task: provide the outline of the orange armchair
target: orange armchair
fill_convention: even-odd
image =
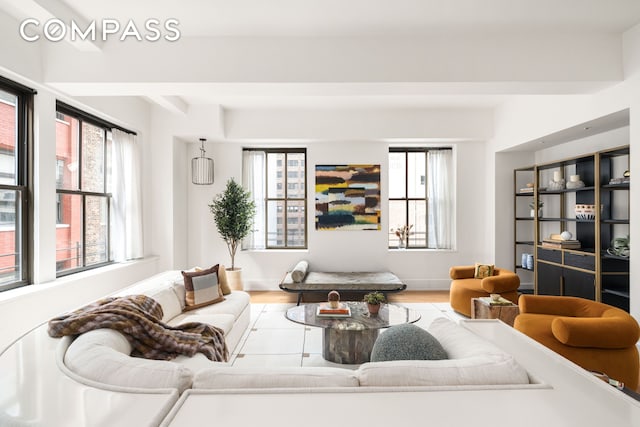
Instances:
[[[455,266],[450,268],[450,277],[452,280],[450,288],[450,304],[454,310],[468,317],[471,317],[471,302],[472,298],[487,297],[491,294],[499,294],[503,297],[515,303],[518,301],[518,294],[517,290],[520,285],[519,276],[513,272],[505,269],[495,268],[493,275],[482,279],[478,279],[474,278],[475,270],[475,266]]]
[[[528,295],[522,295],[519,300],[520,314],[515,318],[514,328],[520,331],[561,355],[587,370],[603,372],[612,378],[622,381],[631,389],[637,389],[640,365],[636,344],[640,336],[640,328],[636,320],[623,310],[602,303],[575,297]]]

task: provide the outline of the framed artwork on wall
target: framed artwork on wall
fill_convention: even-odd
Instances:
[[[353,165],[317,165],[315,170],[316,178],[315,190],[316,214],[316,230],[381,230],[380,212],[380,165],[361,164]]]

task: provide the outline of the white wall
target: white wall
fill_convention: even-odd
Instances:
[[[448,271],[450,266],[492,260],[493,256],[483,237],[486,231],[481,225],[486,219],[486,201],[482,186],[492,170],[478,167],[477,159],[486,156],[486,145],[479,142],[453,143],[456,161],[457,249],[453,251],[416,250],[401,251],[388,249],[388,193],[387,182],[388,144],[374,141],[313,142],[305,145],[307,149],[308,250],[240,251],[235,263],[242,267],[245,286],[253,290],[278,290],[277,285],[286,273],[301,259],[309,260],[312,271],[393,271],[412,289],[448,289],[450,281]],[[315,165],[320,164],[378,164],[382,166],[381,188],[382,206],[382,229],[378,231],[316,231],[314,217]],[[241,144],[210,144],[207,153],[217,162],[214,186],[197,186],[189,184],[188,218],[187,225],[189,240],[189,265],[212,265],[216,263],[229,264],[229,257],[224,243],[217,233],[208,205],[215,194],[223,190],[227,179],[233,177],[241,183]],[[190,144],[189,158],[199,155],[197,144]]]

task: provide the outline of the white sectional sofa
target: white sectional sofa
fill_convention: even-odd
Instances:
[[[584,420],[615,419],[618,425],[634,425],[628,419],[640,417],[639,404],[546,348],[498,321],[469,320],[458,324],[445,319],[435,319],[429,331],[440,341],[450,359],[435,361],[399,361],[362,364],[357,370],[337,368],[238,368],[227,363],[213,362],[200,355],[168,361],[148,360],[130,356],[131,349],[126,339],[117,332],[102,329],[86,333],[74,340],[68,337],[57,339],[48,336],[46,323],[35,329],[0,353],[0,425],[61,427],[78,426],[192,426],[213,413],[220,424],[250,425],[259,422],[269,425],[297,425],[302,418],[322,408],[361,407],[365,405],[389,409],[381,412],[393,417],[381,420],[378,424],[414,422],[426,410],[434,422],[462,425],[511,425],[521,414],[522,406],[531,409],[532,425],[556,425],[559,415],[568,426],[578,410]],[[232,292],[223,302],[187,313],[182,313],[179,271],[161,273],[123,290],[118,295],[143,293],[157,299],[162,306],[166,322],[171,324],[194,320],[211,322],[225,330],[229,351],[234,350],[250,324],[249,296],[243,292]],[[500,401],[501,417],[477,417]],[[361,421],[361,411],[342,412],[347,424]],[[286,400],[288,422],[282,423],[282,413],[271,409]],[[586,390],[598,399],[585,407],[583,401]]]
[[[148,360],[129,356],[132,348],[123,335],[116,331],[101,329],[82,334],[74,340],[66,338],[61,342],[60,362],[73,373],[92,382],[111,386],[162,389],[175,389],[180,393],[189,388],[209,390],[230,389],[263,389],[301,387],[308,388],[343,387],[402,387],[471,385],[476,386],[530,384],[530,379],[525,370],[508,354],[444,317],[433,321],[429,331],[440,341],[450,359],[437,361],[404,361],[365,363],[357,371],[339,368],[277,368],[252,369],[232,367],[227,363],[212,362],[200,353],[190,357],[181,356],[171,361]],[[135,284],[121,291],[118,295],[144,294],[157,300],[163,308],[163,321],[171,325],[194,321],[207,323],[224,329],[228,350],[232,353],[250,323],[250,299],[248,293],[235,291],[225,297],[224,301],[184,313],[184,286],[180,271],[168,271]]]

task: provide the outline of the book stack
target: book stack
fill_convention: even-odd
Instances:
[[[497,300],[495,300],[490,297],[480,297],[479,299],[486,303],[487,304],[492,306],[499,305],[512,305],[515,304],[511,301],[503,297],[501,297]]]
[[[523,187],[525,188],[520,188],[520,193],[533,193],[534,189],[533,187]]]
[[[581,245],[579,240],[570,240],[554,239],[548,238],[550,239],[544,239],[541,246],[556,249],[580,249]]]
[[[318,306],[316,315],[320,317],[351,317],[351,312],[349,306],[343,303],[340,303],[337,308],[333,308],[327,303],[322,303]]]

